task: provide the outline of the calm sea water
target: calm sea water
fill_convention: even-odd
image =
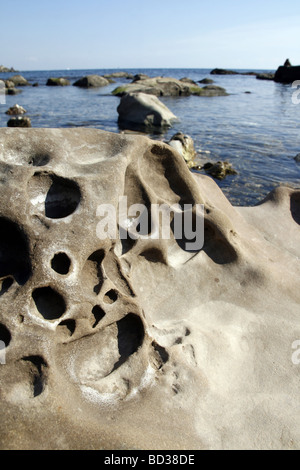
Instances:
[[[178,78],[188,77],[196,81],[209,77],[213,79],[216,85],[224,87],[230,96],[209,98],[195,96],[185,97],[162,97],[161,99],[179,119],[172,128],[162,135],[151,135],[152,138],[167,141],[179,130],[193,137],[200,162],[224,160],[230,161],[239,174],[229,177],[218,183],[233,205],[255,205],[278,184],[286,184],[300,188],[300,163],[296,163],[293,157],[300,152],[300,106],[292,103],[293,90],[290,85],[277,84],[271,81],[257,80],[255,76],[240,75],[226,76],[209,76],[210,69],[128,69],[131,74],[142,72],[152,77],[160,75]],[[24,87],[22,93],[16,96],[6,96],[6,105],[0,105],[0,127],[6,127],[8,118],[5,112],[9,107],[17,103],[25,107],[34,127],[54,128],[58,127],[65,128],[81,126],[106,130],[112,132],[119,132],[117,107],[121,99],[110,94],[114,88],[130,81],[125,79],[117,79],[115,83],[99,89],[81,89],[77,87],[47,87],[46,82],[49,77],[66,77],[72,82],[87,74],[96,73],[100,75],[117,71],[98,69],[93,70],[29,71],[20,73],[32,83],[38,82],[40,87]],[[0,74],[0,79],[8,78],[13,74]]]

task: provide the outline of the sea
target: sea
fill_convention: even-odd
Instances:
[[[144,73],[151,77],[160,76],[180,79],[186,77],[198,82],[204,78],[212,78],[215,84],[226,89],[228,96],[218,97],[160,97],[161,101],[179,118],[173,126],[162,133],[148,134],[153,139],[168,142],[175,133],[180,131],[192,137],[197,153],[197,161],[201,164],[209,162],[226,161],[230,162],[238,174],[227,176],[223,181],[215,180],[218,185],[232,204],[236,206],[253,206],[260,203],[271,190],[281,184],[300,189],[300,164],[293,158],[300,153],[300,104],[293,103],[292,97],[296,90],[290,85],[279,84],[272,81],[257,80],[254,75],[210,75],[211,69],[121,69],[131,74]],[[83,127],[99,129],[115,133],[120,133],[117,108],[121,98],[112,95],[112,90],[131,81],[120,77],[106,87],[91,89],[82,89],[74,86],[58,87],[45,86],[49,77],[66,77],[73,84],[77,79],[90,74],[102,75],[120,71],[120,69],[94,69],[88,70],[19,71],[31,84],[38,83],[37,87],[22,87],[22,93],[17,95],[7,95],[5,104],[0,104],[0,127],[6,127],[9,118],[4,112],[11,106],[18,104],[25,108],[34,128],[64,128]],[[270,72],[270,70],[236,70],[240,72]],[[6,79],[15,74],[1,73],[0,79]]]

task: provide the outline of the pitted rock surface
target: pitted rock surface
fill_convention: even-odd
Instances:
[[[234,209],[211,178],[192,174],[181,155],[166,144],[140,136],[121,135],[86,129],[0,129],[0,339],[2,345],[0,367],[1,426],[0,439],[2,449],[161,449],[298,448],[300,443],[299,408],[299,367],[292,360],[292,343],[300,338],[299,313],[300,292],[299,288],[300,192],[284,187],[274,191],[260,206]],[[204,246],[196,251],[186,251],[180,240],[97,238],[99,204],[113,204],[118,213],[118,200],[127,196],[128,204],[144,204],[148,209],[153,204],[205,204]]]

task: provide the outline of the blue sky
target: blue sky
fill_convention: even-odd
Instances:
[[[214,68],[275,69],[288,57],[294,65],[300,64],[299,32],[300,28],[300,0],[279,1],[275,0],[179,0],[82,0],[53,0],[49,1],[35,0],[2,0],[0,11],[1,22],[0,33],[1,44],[0,65],[13,66],[19,70],[39,70],[99,68],[204,68]]]

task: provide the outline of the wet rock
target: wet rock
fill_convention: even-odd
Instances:
[[[133,79],[134,75],[124,71],[119,71],[121,72],[115,72],[108,74],[104,74],[103,77],[108,79],[113,78],[118,78]]]
[[[181,132],[179,132],[172,136],[172,137],[168,143],[171,147],[172,147],[178,152],[179,152],[187,163],[189,168],[192,168],[194,165],[194,159],[196,155],[196,151],[194,145],[193,139],[189,136]]]
[[[176,116],[155,96],[142,93],[131,93],[123,96],[117,109],[119,115],[119,119],[118,121],[121,128],[127,127],[135,129],[137,125],[147,128],[162,128],[171,127],[174,120],[176,120]]]
[[[198,167],[196,168],[198,169],[202,169],[211,176],[219,180],[223,180],[227,175],[236,175],[237,173],[236,171],[229,162],[225,161],[219,161],[215,163],[208,162],[203,165],[204,166]]]
[[[281,66],[277,69],[274,77],[274,81],[280,83],[288,84],[300,79],[300,66],[292,66],[288,65],[290,66]]]
[[[207,78],[205,78],[199,81],[199,83],[203,84],[207,84],[207,85],[215,83],[214,82],[214,80]]]
[[[31,118],[18,116],[19,117],[14,117],[10,119],[7,123],[7,127],[19,127],[24,128],[24,127],[28,128],[31,127],[31,120],[29,119]]]
[[[96,87],[100,87],[107,86],[110,82],[108,79],[98,75],[94,74],[95,75],[89,75],[79,79],[72,85],[75,86],[85,88]]]
[[[223,69],[218,68],[214,68],[210,73],[210,74],[215,75],[238,75],[239,73],[235,71]]]
[[[193,80],[187,77],[184,77],[179,80],[185,83],[188,83],[192,85],[198,86],[196,82]]]
[[[46,86],[68,86],[70,85],[70,81],[65,78],[61,77],[59,78],[49,78],[47,81]]]
[[[15,104],[15,105],[9,108],[6,112],[7,115],[16,115],[25,114],[27,111],[21,106],[17,104]]]
[[[300,153],[298,154],[294,157],[294,159],[295,161],[299,163],[300,163]]]
[[[260,73],[256,75],[256,78],[260,80],[267,80],[274,81],[275,75],[274,73],[270,72],[268,73]]]
[[[21,75],[16,75],[9,77],[9,80],[13,82],[15,86],[30,86],[30,83]]]
[[[159,97],[162,96],[188,96],[192,95],[205,96],[223,96],[227,93],[223,88],[210,85],[202,88],[197,85],[171,78],[165,77],[154,77],[154,78],[139,80],[127,85],[115,88],[112,93],[117,96],[122,96],[128,93],[142,93],[151,94]]]
[[[134,75],[132,82],[133,83],[137,82],[137,81],[149,79],[151,78],[146,74],[142,73],[137,73],[139,74]]]

